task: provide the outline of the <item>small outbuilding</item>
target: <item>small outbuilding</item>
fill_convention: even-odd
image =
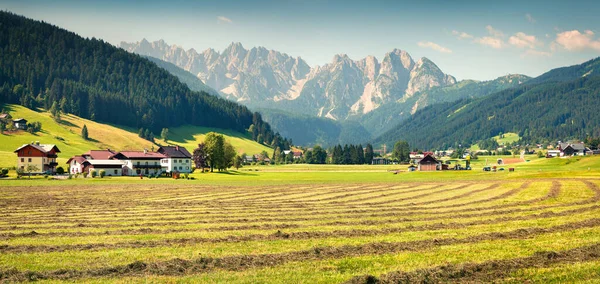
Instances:
[[[426,155],[425,157],[418,162],[418,170],[421,171],[434,171],[441,170],[442,167],[442,163],[431,155]]]

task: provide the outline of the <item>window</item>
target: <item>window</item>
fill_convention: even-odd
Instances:
[[[114,171],[115,176],[116,175],[118,174],[118,170],[116,168]]]
[[[32,162],[32,159],[30,158],[28,158],[28,162]]]
[[[138,162],[137,160],[137,166],[141,165],[140,164],[139,160]]]
[[[24,162],[24,158],[21,158],[21,162]]]

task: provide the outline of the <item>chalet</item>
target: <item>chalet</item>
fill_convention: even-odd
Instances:
[[[561,156],[584,156],[590,150],[585,147],[584,143],[559,143],[558,149],[560,150],[562,154]]]
[[[160,174],[164,171],[161,164],[161,160],[166,158],[166,156],[160,153],[153,152],[149,152],[146,150],[142,151],[122,151],[115,154],[112,158],[118,160],[123,161],[122,175],[126,176],[147,175],[155,175]]]
[[[421,171],[434,171],[441,170],[442,168],[442,163],[436,159],[431,155],[426,155],[425,157],[418,162],[418,170]]]
[[[165,156],[160,163],[162,168],[168,173],[176,172],[181,173],[192,173],[192,156],[186,148],[178,146],[161,146],[157,152]]]
[[[17,168],[24,172],[35,174],[49,173],[53,174],[57,165],[56,158],[59,156],[56,154],[61,152],[56,145],[50,144],[41,144],[38,142],[33,142],[30,144],[25,144],[14,151],[18,155]]]
[[[25,130],[27,129],[27,120],[23,118],[13,119],[13,124],[16,129]]]

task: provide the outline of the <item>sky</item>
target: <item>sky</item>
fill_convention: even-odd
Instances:
[[[416,60],[421,57],[427,57],[437,64],[442,71],[459,79],[490,80],[504,75],[517,73],[535,77],[553,68],[578,64],[600,56],[600,1],[348,1],[305,0],[253,1],[183,1],[179,0],[161,1],[66,1],[0,0],[0,9],[50,23],[74,32],[82,36],[99,38],[118,46],[121,41],[136,42],[144,38],[150,41],[162,39],[187,49],[193,48],[199,52],[211,47],[220,52],[233,42],[241,42],[246,49],[261,46],[302,58],[311,66],[328,64],[336,54],[346,54],[356,61],[372,54],[381,60],[385,54],[396,48],[407,51]]]

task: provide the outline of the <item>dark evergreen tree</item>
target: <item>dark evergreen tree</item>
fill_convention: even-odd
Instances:
[[[81,135],[84,140],[89,140],[89,135],[88,130],[86,125],[84,123],[84,126],[82,128]]]
[[[365,164],[372,164],[373,156],[374,158],[374,153],[373,148],[371,144],[367,144],[365,151],[364,157],[365,159]]]

